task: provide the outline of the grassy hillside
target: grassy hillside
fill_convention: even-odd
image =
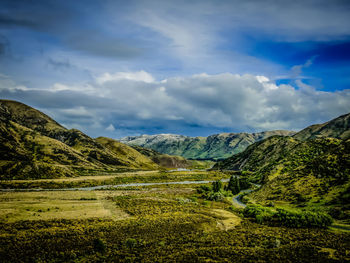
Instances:
[[[131,146],[135,149],[144,155],[148,157],[153,161],[159,165],[163,167],[170,168],[177,168],[198,169],[206,169],[211,168],[214,164],[214,162],[210,161],[189,160],[184,158],[180,156],[169,155],[167,154],[162,154],[154,150],[137,146]]]
[[[79,171],[86,170],[117,170],[121,168],[126,169],[156,169],[158,166],[148,158],[139,153],[130,147],[119,143],[110,143],[103,139],[99,140],[107,146],[105,146],[78,130],[74,129],[68,130],[46,115],[37,110],[18,102],[4,100],[0,100],[0,151],[1,155],[0,166],[0,179],[55,178],[65,176],[74,176],[79,175]]]
[[[74,168],[83,167],[87,169],[94,169],[100,167],[99,163],[90,162],[80,153],[63,143],[48,137],[40,135],[40,133],[27,128],[13,122],[5,124],[0,122],[0,173],[1,179],[15,179],[38,178],[55,178],[63,176],[73,176],[75,173]]]
[[[129,146],[121,143],[118,141],[114,140],[110,138],[103,137],[99,137],[94,140],[100,144],[111,151],[114,154],[119,157],[120,160],[123,160],[124,163],[128,164],[128,166],[132,167],[154,169],[158,169],[159,167],[156,163],[145,155],[136,150]]]
[[[330,138],[322,138],[312,139],[305,141],[299,141],[290,137],[272,137],[251,146],[245,151],[217,164],[213,169],[227,169],[242,170],[244,174],[248,176],[250,180],[261,183],[262,187],[251,195],[254,200],[264,204],[277,201],[283,201],[301,206],[314,207],[321,207],[337,218],[342,219],[350,219],[350,140],[341,140]]]
[[[330,137],[340,139],[349,139],[350,137],[350,113],[338,117],[326,123],[313,125],[306,128],[294,135],[295,138],[301,140],[306,140],[311,138],[322,137]]]
[[[315,207],[324,209],[335,217],[341,219],[350,220],[350,139],[344,140],[329,138],[318,137],[305,140],[298,140],[299,136],[288,137],[274,136],[249,146],[245,151],[216,164],[213,169],[230,170],[240,170],[253,181],[261,183],[262,187],[251,195],[254,200],[266,204],[270,202],[286,202],[300,206]],[[342,123],[342,125],[336,126],[335,131],[328,130],[327,134],[332,134],[341,137],[346,137],[347,131],[341,128],[348,118],[348,114],[338,118],[323,125],[323,132],[327,126],[331,127],[331,123]],[[314,130],[314,125],[304,130],[301,134],[306,134],[306,131]]]
[[[225,133],[213,135],[206,137],[190,137],[178,135],[166,134],[152,135],[132,136],[121,139],[121,142],[128,144],[128,145],[139,146],[155,150],[163,154],[176,155],[191,159],[208,159],[212,160],[223,159],[229,157],[233,154],[241,152],[247,148],[250,145],[256,142],[274,135],[280,135],[285,136],[294,134],[294,132],[278,130],[279,131],[270,131],[258,133]]]

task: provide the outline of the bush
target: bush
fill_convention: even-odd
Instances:
[[[211,188],[209,186],[205,185],[201,185],[201,186],[197,188],[197,192],[200,194],[201,194],[211,191]]]
[[[269,208],[261,206],[262,205],[247,205],[243,211],[243,215],[246,217],[255,219],[256,222],[260,223],[267,222],[271,222],[274,214],[273,210]]]
[[[222,188],[222,182],[219,180],[215,181],[212,183],[212,188],[214,192],[219,192]]]
[[[251,186],[251,185],[246,178],[240,177],[239,177],[232,175],[230,178],[229,182],[226,188],[226,190],[230,191],[234,194],[238,194],[241,190],[249,189]]]
[[[220,201],[224,199],[225,195],[221,192],[209,192],[206,198],[209,200],[214,201]]]
[[[276,212],[275,216],[281,224],[282,225],[290,227],[319,227],[324,228],[332,224],[333,220],[332,219],[328,214],[320,212],[300,211],[290,211],[282,209],[277,209],[277,214]]]
[[[332,217],[327,214],[321,212],[301,211],[292,211],[284,209],[278,208],[276,212],[270,208],[257,205],[249,205],[243,210],[243,214],[245,217],[252,218],[258,223],[276,224],[285,226],[299,228],[314,227],[325,228],[333,223]]]
[[[136,247],[138,242],[137,241],[136,239],[132,238],[128,238],[125,243],[127,247],[131,249],[132,248]]]
[[[105,253],[106,247],[106,246],[104,242],[104,241],[99,238],[97,238],[93,240],[93,246],[95,251],[103,253],[104,251]]]

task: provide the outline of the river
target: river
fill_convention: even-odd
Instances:
[[[205,184],[215,182],[213,181],[201,180],[203,181],[183,181],[165,182],[143,183],[130,183],[126,184],[110,185],[105,185],[89,187],[68,188],[52,189],[32,188],[34,189],[0,189],[1,192],[8,192],[15,191],[19,192],[28,191],[88,191],[99,190],[117,188],[135,187],[142,186],[151,186],[162,185],[183,184]],[[228,179],[221,179],[222,182],[227,182],[230,180]]]

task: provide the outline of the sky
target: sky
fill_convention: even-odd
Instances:
[[[41,0],[1,0],[0,5],[0,98],[16,100],[41,110],[66,127],[79,129],[93,137],[106,136],[113,138],[145,134],[173,133],[191,136],[204,136],[224,132],[255,132],[278,129],[299,130],[311,124],[320,123],[350,112],[350,1],[344,0],[262,1],[258,0],[189,0],[185,1],[147,0],[116,1],[108,0],[95,1]]]

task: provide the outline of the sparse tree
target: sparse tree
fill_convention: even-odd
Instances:
[[[219,180],[215,181],[212,183],[212,186],[213,192],[219,192],[222,188],[222,182]]]

